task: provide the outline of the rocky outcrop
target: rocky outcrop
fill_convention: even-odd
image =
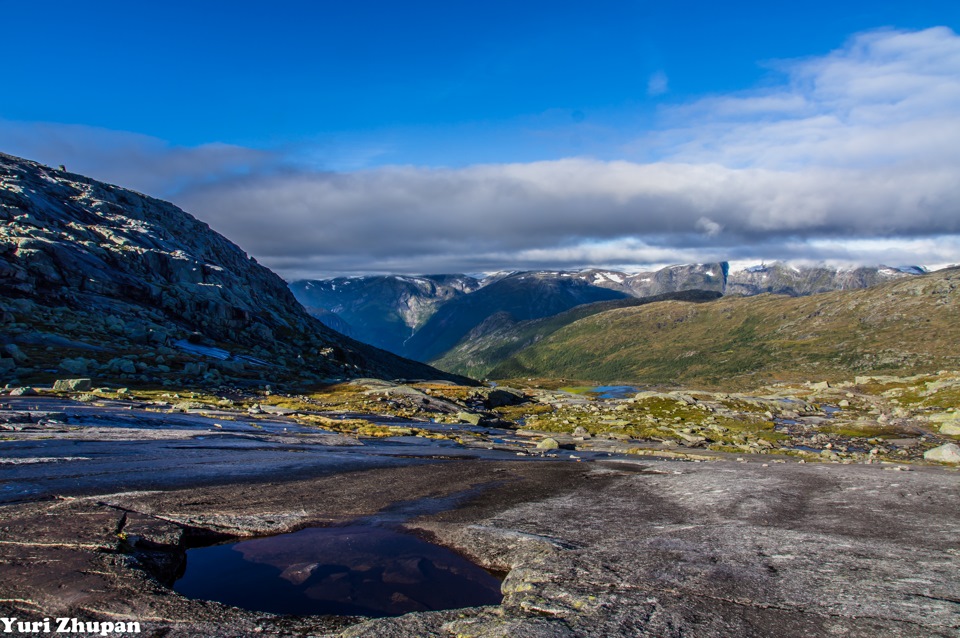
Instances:
[[[7,379],[59,371],[151,381],[188,376],[214,381],[225,376],[260,378],[282,372],[286,377],[308,380],[344,376],[434,376],[434,371],[340,336],[308,315],[287,288],[285,282],[205,224],[171,204],[112,185],[0,153],[0,313],[6,345],[17,347],[20,357],[6,350],[0,372]],[[191,375],[185,367],[196,359]]]

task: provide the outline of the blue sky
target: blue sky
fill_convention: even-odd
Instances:
[[[780,255],[806,260],[960,262],[956,227],[947,209],[921,213],[932,221],[923,227],[904,223],[912,208],[948,200],[953,191],[934,179],[957,159],[938,130],[953,124],[959,2],[901,2],[502,2],[170,2],[3,2],[4,46],[10,52],[0,93],[0,149],[171,198],[289,277],[347,272],[656,264],[695,258],[767,259]],[[933,165],[901,189],[903,206],[850,212],[830,174],[849,170],[845,183],[888,182],[882,171],[915,172],[920,161]],[[471,219],[497,224],[522,218],[527,235],[538,223],[561,227],[539,239],[489,237]],[[376,238],[386,219],[393,220],[396,249]],[[690,184],[702,190],[705,181],[716,186],[690,202]],[[434,239],[427,245],[402,231],[411,228]],[[297,231],[316,225],[330,229],[323,237]],[[883,90],[856,89],[867,75]],[[275,224],[276,234],[265,236],[266,218]],[[837,148],[818,147],[826,138],[839,141]],[[654,176],[675,184],[664,192]]]

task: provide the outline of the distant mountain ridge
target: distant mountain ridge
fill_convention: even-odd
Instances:
[[[148,383],[218,382],[226,378],[275,381],[304,381],[361,376],[423,378],[445,375],[431,368],[363,344],[330,330],[303,310],[282,279],[252,259],[237,246],[174,205],[132,191],[0,153],[0,378],[24,380],[78,375]]]

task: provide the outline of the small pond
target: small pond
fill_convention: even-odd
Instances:
[[[358,615],[374,617],[394,616],[412,612],[497,604],[501,603],[500,580],[487,571],[452,551],[409,534],[376,525],[355,524],[341,527],[310,528],[287,534],[188,550],[184,575],[173,584],[176,591],[190,598],[211,600],[250,610],[293,615]]]
[[[609,385],[605,386],[599,386],[592,388],[591,393],[596,393],[598,398],[605,399],[625,399],[633,396],[639,391],[635,386],[623,385]]]

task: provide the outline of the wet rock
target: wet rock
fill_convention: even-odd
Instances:
[[[61,392],[86,392],[91,390],[92,384],[91,379],[87,378],[77,378],[75,379],[60,379],[55,381],[53,388],[54,391]]]
[[[927,451],[923,455],[925,460],[945,463],[960,464],[960,446],[953,443],[949,443],[937,447]]]

